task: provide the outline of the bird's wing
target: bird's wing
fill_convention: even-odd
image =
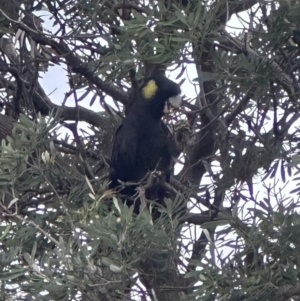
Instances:
[[[137,144],[137,132],[133,124],[121,124],[115,134],[115,136],[112,151],[111,163],[113,170],[115,179],[119,179],[125,182],[133,171],[135,167],[135,163]]]

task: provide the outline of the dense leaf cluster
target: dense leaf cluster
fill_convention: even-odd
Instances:
[[[183,300],[271,300],[282,301],[300,299],[299,266],[299,124],[299,66],[300,6],[298,1],[227,1],[169,0],[163,1],[115,0],[111,1],[45,0],[0,0],[0,134],[1,142],[0,157],[0,300]],[[183,106],[173,117],[166,120],[173,133],[181,153],[168,188],[172,193],[161,209],[161,217],[154,221],[151,214],[152,207],[146,208],[136,217],[116,193],[108,189],[109,160],[114,133],[122,118],[134,104],[134,96],[141,77],[165,69],[177,83],[182,82]],[[62,94],[50,94],[41,78],[56,68],[65,73],[66,81],[56,83]],[[185,216],[179,215],[183,199],[189,204]],[[58,81],[54,76],[50,83]]]

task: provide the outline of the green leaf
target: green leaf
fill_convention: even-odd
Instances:
[[[174,42],[181,42],[185,43],[189,41],[189,38],[179,37],[175,36],[171,36],[170,39],[171,40]]]
[[[179,10],[176,10],[175,12],[175,16],[176,16],[178,20],[182,21],[181,22],[189,27],[186,16]]]
[[[113,264],[110,264],[109,266],[110,270],[116,273],[120,273],[122,270],[122,268],[117,266]]]
[[[205,82],[208,81],[214,81],[218,79],[220,79],[220,75],[212,72],[201,72],[200,77],[193,79],[193,81]]]
[[[26,268],[23,268],[19,269],[14,269],[10,272],[0,272],[0,279],[1,281],[10,280],[16,279],[24,275],[27,271],[27,269]]]
[[[11,228],[11,224],[10,223],[6,225],[8,226],[6,226],[4,231],[3,232],[0,237],[0,241],[4,239],[9,232]]]

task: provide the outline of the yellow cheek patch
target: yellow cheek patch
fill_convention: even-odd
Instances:
[[[152,98],[155,94],[158,88],[158,87],[155,82],[154,80],[150,80],[147,84],[142,90],[143,97],[147,99]]]

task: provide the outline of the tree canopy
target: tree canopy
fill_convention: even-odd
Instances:
[[[169,300],[234,301],[273,300],[277,301],[300,300],[299,257],[300,239],[299,192],[299,133],[300,1],[228,0],[209,1],[191,0],[84,0],[0,0],[0,7],[0,167],[0,300],[138,300],[165,301]],[[181,153],[168,186],[173,195],[166,200],[160,218],[152,219],[151,206],[135,216],[132,208],[125,205],[117,193],[108,188],[109,161],[114,133],[126,112],[131,107],[140,78],[162,71],[182,85],[183,105],[177,113],[165,120],[175,137]],[[54,77],[50,80],[58,87],[65,87],[60,99],[47,92],[47,81],[41,80],[55,68],[66,74],[64,84]]]

